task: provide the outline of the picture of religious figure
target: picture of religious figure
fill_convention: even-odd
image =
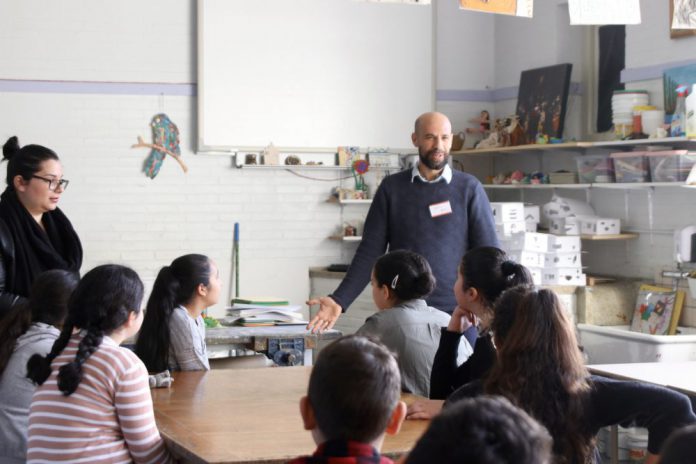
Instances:
[[[516,111],[523,129],[526,136],[526,143],[535,143],[538,136],[549,138],[562,138],[572,66],[571,64],[561,64],[552,66],[523,71],[521,74]]]

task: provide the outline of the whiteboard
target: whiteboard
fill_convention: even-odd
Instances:
[[[198,151],[221,151],[258,150],[271,143],[285,151],[335,150],[337,146],[377,147],[395,149],[412,148],[410,138],[416,116],[434,109],[433,12],[430,6],[345,0],[198,0]]]

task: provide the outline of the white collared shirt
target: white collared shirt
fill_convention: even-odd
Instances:
[[[416,177],[420,178],[423,182],[428,183],[435,183],[439,182],[443,179],[448,185],[451,181],[452,177],[452,171],[450,165],[446,164],[440,176],[433,180],[428,180],[423,177],[418,169],[419,161],[414,164],[411,173],[411,182],[413,182]]]

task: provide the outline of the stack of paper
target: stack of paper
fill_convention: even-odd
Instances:
[[[227,308],[227,316],[224,323],[248,326],[292,325],[302,325],[307,323],[303,318],[301,312],[302,306],[298,305],[279,305],[265,306],[261,304],[247,303],[234,303],[232,307]]]

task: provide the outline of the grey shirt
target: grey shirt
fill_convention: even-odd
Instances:
[[[405,301],[390,309],[382,310],[366,319],[365,324],[356,332],[361,335],[368,335],[378,339],[397,355],[402,381],[402,390],[429,398],[430,378],[433,361],[439,345],[441,331],[441,327],[446,327],[450,319],[450,315],[427,305],[425,301],[421,299]],[[459,346],[458,359],[462,363],[472,352],[472,348],[463,336]]]
[[[202,317],[192,318],[184,306],[178,306],[173,310],[169,324],[170,341],[169,354],[169,366],[170,370],[188,371],[193,370],[209,370],[210,368],[207,356],[207,351],[205,339],[205,325]]]
[[[33,323],[26,332],[17,339],[15,348],[5,369],[0,378],[0,463],[25,462],[26,458],[29,410],[33,394],[37,387],[27,377],[27,362],[32,355],[37,354],[44,356],[49,353],[60,332],[56,327],[43,323]]]

